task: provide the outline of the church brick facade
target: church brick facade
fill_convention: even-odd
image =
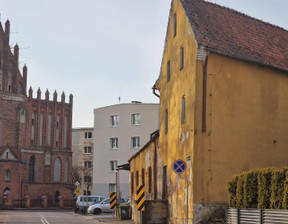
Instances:
[[[59,199],[66,200],[71,200],[72,194],[71,184],[72,180],[71,176],[72,164],[71,138],[72,132],[72,112],[73,96],[69,95],[69,102],[66,104],[64,92],[61,96],[60,103],[57,99],[57,92],[55,91],[53,95],[53,100],[49,100],[49,91],[47,90],[42,100],[40,88],[37,92],[37,96],[33,99],[33,91],[31,86],[27,94],[27,69],[26,64],[23,68],[22,75],[18,67],[19,61],[19,48],[16,43],[13,54],[9,45],[10,23],[7,19],[4,30],[0,22],[0,208],[5,204],[5,200],[18,201],[30,198],[32,207],[34,201],[40,200],[46,197],[49,201],[48,205],[55,206],[59,203]]]

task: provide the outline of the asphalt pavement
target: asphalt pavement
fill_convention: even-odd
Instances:
[[[99,223],[112,224],[133,224],[133,220],[121,220],[117,218],[113,217],[113,215],[108,213],[104,213],[100,215],[84,215],[76,214],[69,210],[0,210],[0,223],[3,224],[44,224],[80,224],[78,223],[85,224]]]

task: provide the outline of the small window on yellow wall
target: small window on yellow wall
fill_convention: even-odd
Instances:
[[[177,32],[177,15],[178,14],[174,13],[173,18],[173,23],[174,37],[176,36]]]
[[[180,70],[183,69],[184,65],[184,48],[185,47],[181,46],[180,51]]]
[[[167,63],[167,83],[170,79],[170,59]]]
[[[185,100],[185,96],[182,97],[182,101],[181,116],[181,123],[184,123],[185,121],[185,109],[186,105],[184,104],[186,104]]]
[[[166,109],[165,112],[165,134],[169,133],[168,132],[168,109]]]

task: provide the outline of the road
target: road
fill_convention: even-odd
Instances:
[[[0,210],[0,223],[15,224],[80,224],[78,223],[84,224],[99,223],[112,224],[116,223],[123,224],[128,224],[133,223],[131,220],[127,221],[114,219],[111,214],[102,214],[97,216],[93,215],[83,216],[78,214],[74,214],[72,211],[54,210],[48,211],[50,210]]]

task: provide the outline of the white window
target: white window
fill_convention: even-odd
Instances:
[[[117,170],[117,160],[111,160],[113,161],[109,161],[109,165],[111,166],[109,166],[110,172],[116,172]]]
[[[84,176],[84,183],[91,183],[92,181],[92,177],[90,176]]]
[[[83,155],[84,154],[91,154],[92,152],[92,147],[84,147]]]
[[[90,161],[84,161],[84,168],[92,168],[92,162]]]
[[[91,139],[92,137],[92,132],[85,132],[84,137],[86,139]]]
[[[139,136],[137,137],[132,137],[131,140],[131,144],[132,148],[139,148],[140,146],[140,137]]]
[[[119,116],[117,115],[113,115],[110,117],[111,121],[111,126],[114,127],[119,125]]]
[[[139,113],[135,114],[132,114],[132,125],[140,125],[141,119],[141,114]]]
[[[118,149],[118,138],[110,138],[110,141],[111,149]]]
[[[112,192],[116,192],[116,184],[113,183],[109,183],[109,193]]]

